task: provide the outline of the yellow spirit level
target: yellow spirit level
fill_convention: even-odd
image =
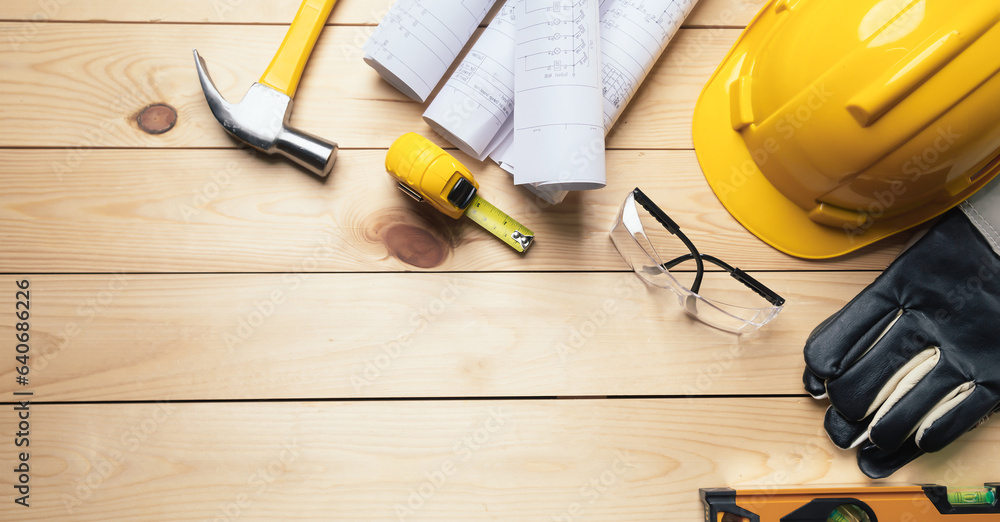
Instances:
[[[992,483],[980,488],[950,490],[946,487],[933,485],[895,486],[855,486],[811,488],[799,487],[781,487],[752,489],[710,488],[699,490],[705,509],[705,522],[880,522],[915,521],[924,522],[983,522],[1000,520],[1000,509],[996,497],[1000,484]]]
[[[426,202],[439,211],[456,219],[465,214],[519,252],[525,252],[534,240],[533,232],[508,216],[478,195],[479,186],[469,170],[452,156],[430,141],[416,133],[407,133],[396,140],[389,148],[386,158],[386,170],[399,181],[399,188],[416,200]]]

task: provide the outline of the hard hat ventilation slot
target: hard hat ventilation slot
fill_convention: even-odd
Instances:
[[[985,175],[990,175],[995,174],[1000,166],[1000,151],[997,151],[991,161],[985,166],[969,178],[969,184],[973,184]]]

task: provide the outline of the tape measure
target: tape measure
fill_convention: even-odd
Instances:
[[[399,189],[416,200],[429,203],[434,208],[455,219],[465,215],[519,252],[525,252],[534,240],[534,233],[478,195],[479,186],[469,170],[456,159],[429,140],[416,133],[407,133],[396,140],[389,148],[386,158],[386,170],[399,181]]]
[[[954,489],[933,485],[906,486],[808,487],[776,487],[757,489],[706,488],[699,490],[705,509],[705,522],[874,522],[908,520],[907,516],[922,522],[983,522],[1000,520],[1000,509],[996,494],[1000,484],[989,483],[980,488]]]

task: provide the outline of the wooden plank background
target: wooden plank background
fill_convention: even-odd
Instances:
[[[321,37],[296,97],[293,123],[342,145],[331,179],[320,183],[286,162],[243,150],[213,120],[198,84],[191,49],[198,48],[224,96],[237,100],[268,63],[298,4],[296,0],[65,1],[7,0],[0,5],[0,283],[0,348],[9,362],[0,367],[0,458],[7,470],[17,464],[15,391],[31,390],[31,508],[13,504],[15,472],[0,472],[0,518],[7,520],[221,520],[310,519],[373,520],[701,520],[699,486],[867,483],[849,453],[834,449],[821,430],[824,405],[801,393],[802,347],[811,329],[857,294],[899,253],[907,234],[830,262],[803,261],[775,252],[745,231],[723,209],[702,178],[690,141],[690,119],[698,92],[762,0],[702,0],[608,138],[609,186],[550,206],[511,184],[507,173],[454,152],[476,172],[486,197],[533,229],[539,238],[527,255],[520,256],[467,221],[454,222],[408,200],[394,188],[382,165],[386,147],[403,132],[418,131],[442,143],[420,118],[423,108],[389,87],[362,61],[360,47],[392,2],[339,1]],[[622,199],[636,185],[663,205],[702,249],[751,271],[790,301],[780,317],[755,335],[736,338],[687,319],[669,297],[645,287],[626,269],[606,235]],[[968,486],[996,479],[998,427],[987,425],[939,454],[921,458],[891,480]],[[12,338],[15,280],[31,280],[31,386],[15,384]],[[176,127],[153,136],[138,129],[136,114],[158,102],[178,111]]]

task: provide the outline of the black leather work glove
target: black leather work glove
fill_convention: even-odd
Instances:
[[[872,479],[888,476],[923,453],[938,451],[983,421],[1000,406],[1000,257],[962,210],[956,209],[948,212],[929,232],[898,258],[872,284],[812,332],[805,346],[805,388],[817,399],[827,394],[831,404],[823,424],[835,445],[845,449],[857,446],[859,468]]]

